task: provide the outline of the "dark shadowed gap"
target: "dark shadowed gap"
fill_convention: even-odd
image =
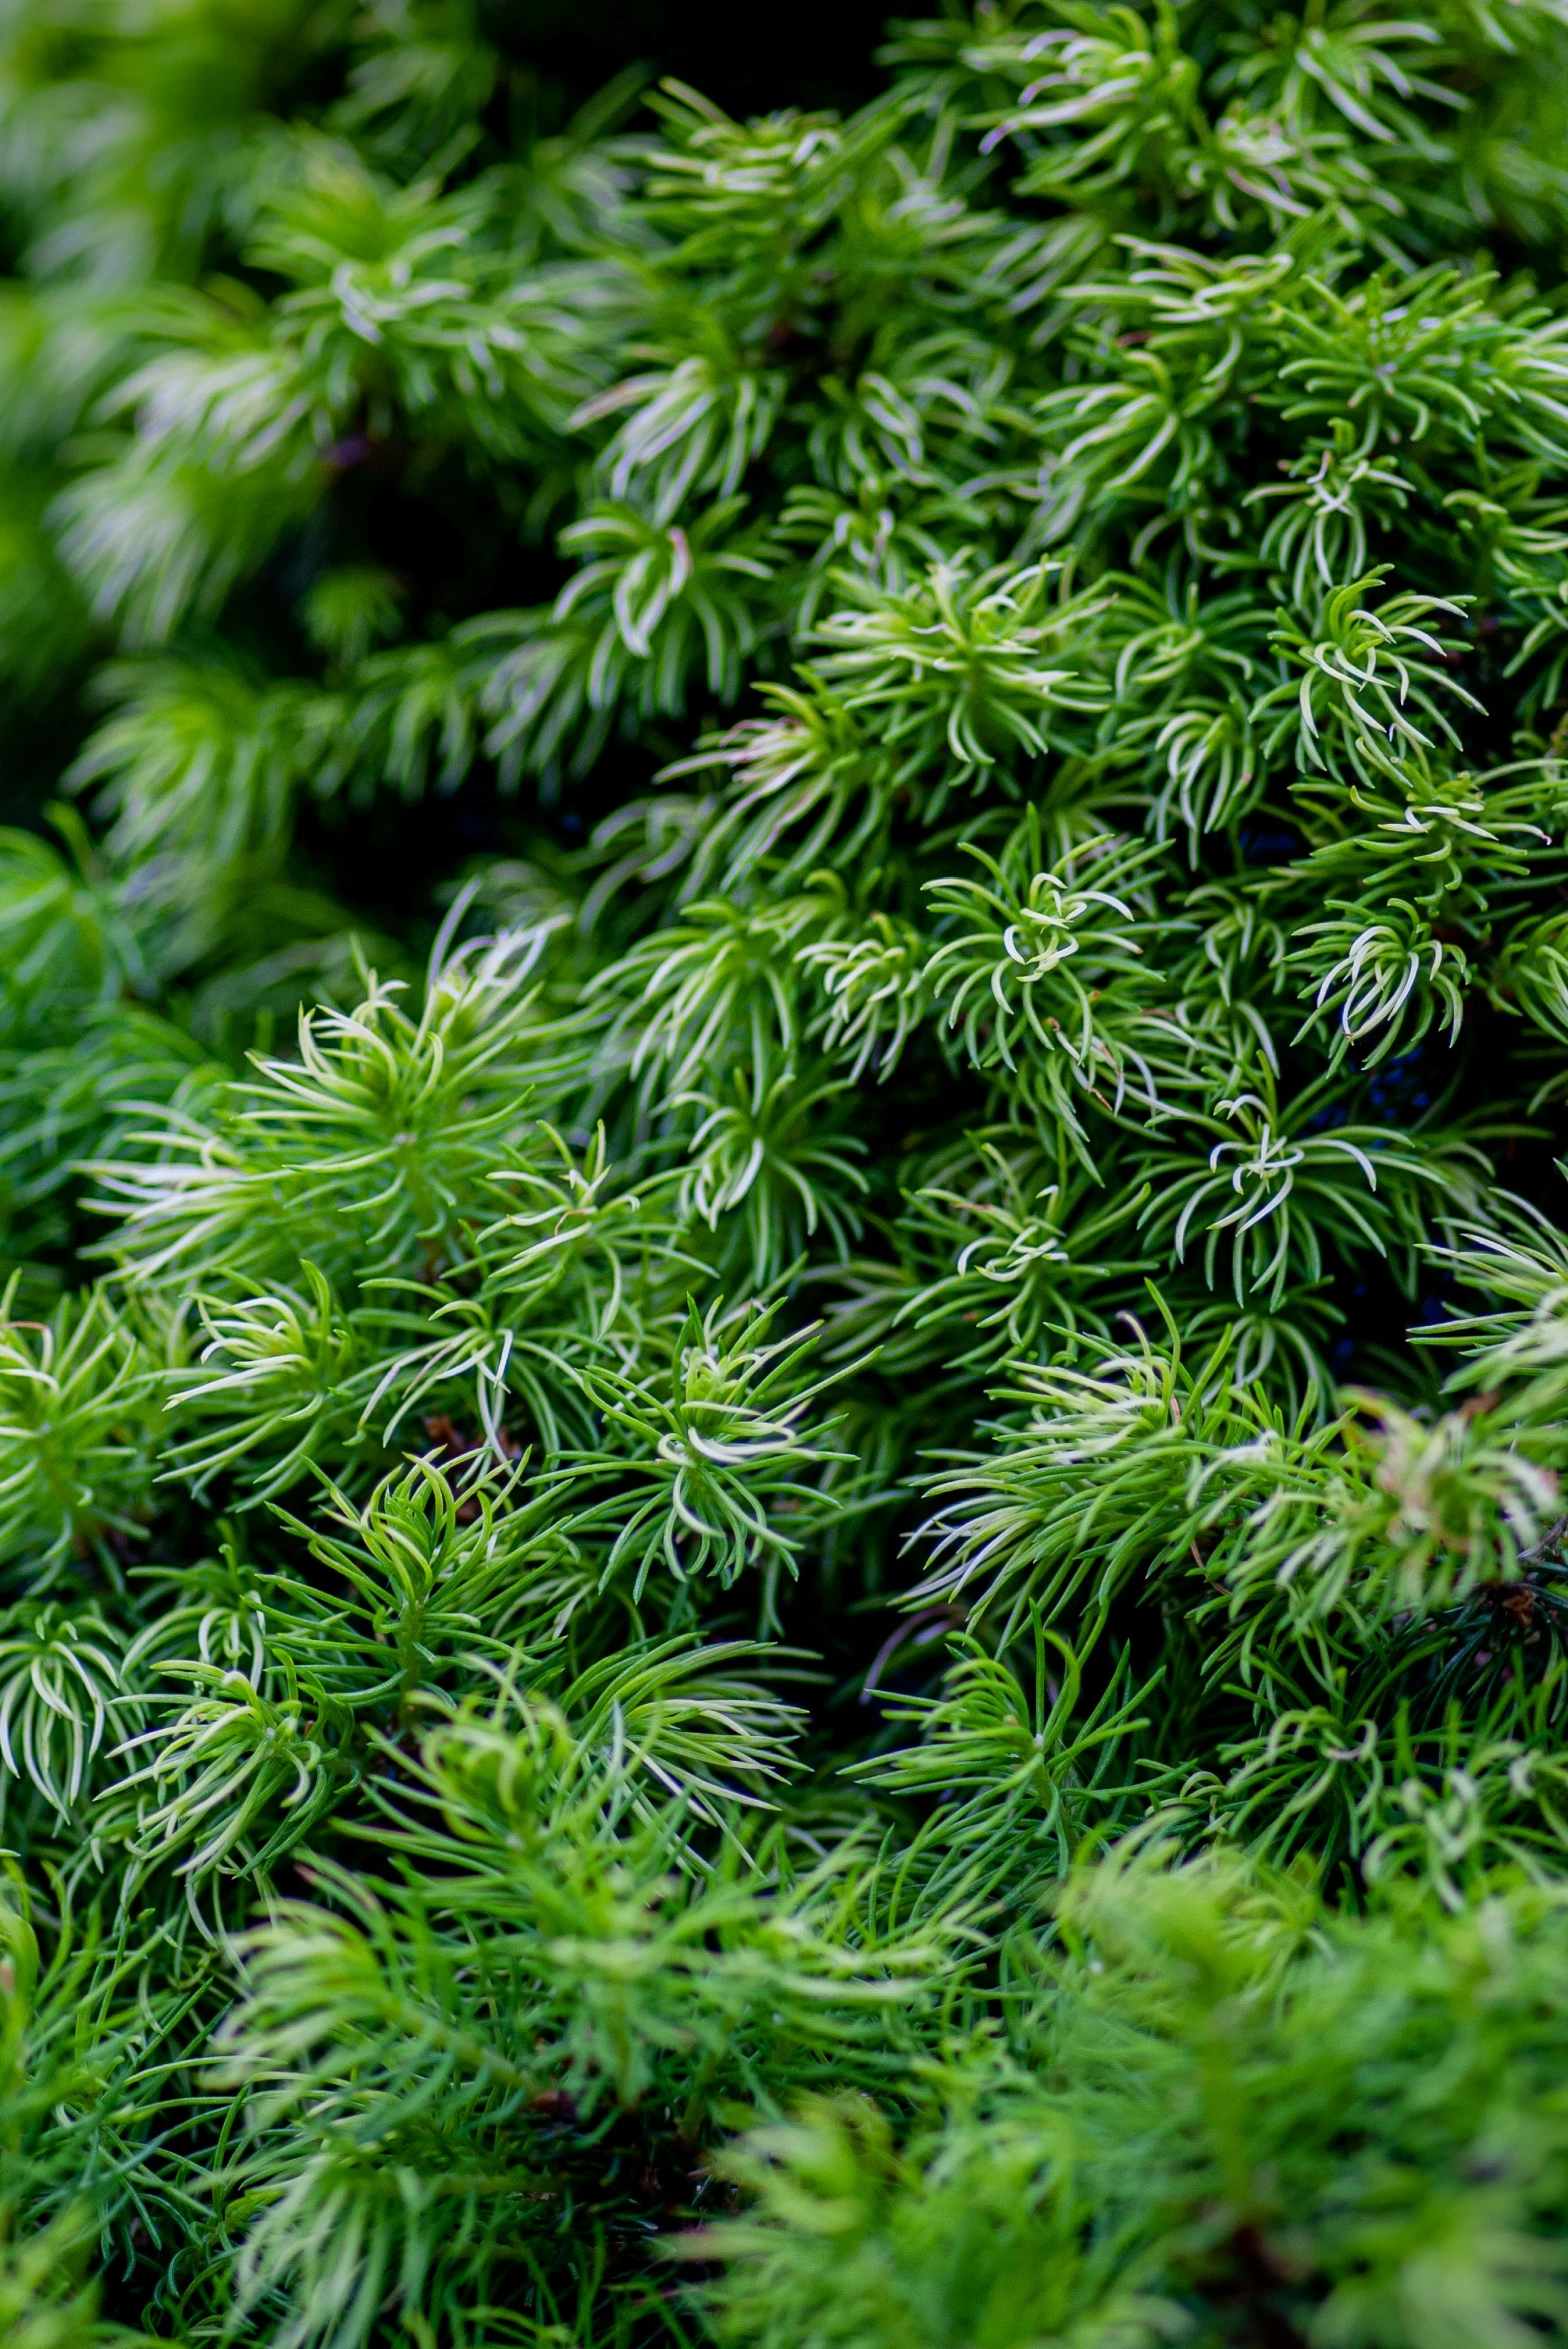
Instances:
[[[884,0],[793,0],[787,9],[750,8],[731,0],[503,0],[485,11],[486,29],[505,51],[565,88],[571,103],[580,103],[634,60],[692,83],[731,113],[742,115],[786,107],[851,109],[875,94],[881,79],[872,61],[889,11]]]

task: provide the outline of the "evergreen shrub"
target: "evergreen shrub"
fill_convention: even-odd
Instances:
[[[295,2349],[696,2349],[1519,2349],[1568,2336],[1568,1193],[1555,1163],[1568,1110],[1568,5],[1565,0],[1019,1],[892,27],[880,94],[856,111],[733,118],[692,87],[626,75],[573,114],[509,32],[457,0],[6,0],[0,47],[0,649],[10,746],[0,858],[0,2338],[13,2349],[157,2338]]]

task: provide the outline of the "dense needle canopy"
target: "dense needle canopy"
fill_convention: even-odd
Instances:
[[[0,897],[0,2343],[74,2349],[125,2335],[289,2349],[696,2349],[1519,2349],[1568,2336],[1568,1180],[1568,3],[1032,0],[893,27],[858,110],[733,114],[634,67],[572,112],[587,39],[561,9],[493,18],[459,0],[4,0],[0,57],[0,673],[9,729]]]

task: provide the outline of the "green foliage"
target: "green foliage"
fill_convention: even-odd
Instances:
[[[1003,2041],[958,2042],[934,2065],[901,2143],[871,2100],[822,2099],[788,2124],[754,2130],[723,2166],[757,2196],[755,2216],[683,2238],[675,2249],[729,2263],[713,2302],[723,2338],[927,2344],[1040,2339],[1140,2344],[1277,2339],[1499,2344],[1550,2334],[1563,2321],[1561,2089],[1561,1908],[1556,1898],[1514,1893],[1433,1929],[1401,1909],[1373,1920],[1326,1916],[1302,1877],[1257,1877],[1229,1861],[1177,1869],[1109,1863],[1066,1880],[1058,1953],[1023,1970]]]
[[[697,90],[627,75],[569,120],[500,15],[441,0],[304,10],[263,0],[0,14],[0,681],[17,753],[0,869],[0,2332],[20,2349],[157,2339],[315,2349],[647,2346],[1508,2349],[1567,2337],[1563,1888],[1568,1879],[1568,1260],[1559,1159],[1568,1076],[1567,14],[1561,5],[1003,1],[891,28],[883,92],[859,111],[731,119]]]

